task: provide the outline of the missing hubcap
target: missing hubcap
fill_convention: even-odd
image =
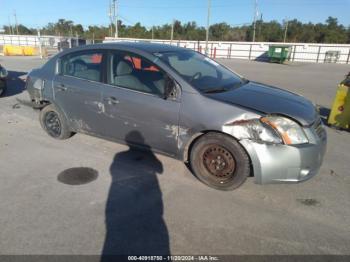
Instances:
[[[203,159],[204,165],[210,174],[220,180],[228,179],[232,177],[235,169],[235,161],[231,153],[223,147],[216,145],[210,145],[204,150]]]

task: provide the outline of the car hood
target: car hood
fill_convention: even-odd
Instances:
[[[310,125],[315,122],[318,114],[314,106],[310,101],[303,97],[293,93],[277,88],[253,82],[248,82],[248,83],[238,88],[225,92],[208,94],[208,96],[214,99],[228,103],[237,105],[262,112],[266,114],[278,114],[287,116],[296,120],[304,126]]]

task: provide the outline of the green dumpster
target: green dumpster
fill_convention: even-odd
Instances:
[[[270,45],[269,48],[268,53],[268,57],[270,62],[284,63],[290,56],[292,48],[292,46],[282,45]]]

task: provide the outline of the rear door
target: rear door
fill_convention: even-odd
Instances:
[[[180,106],[180,102],[179,91],[177,97],[164,99],[164,87],[166,75],[160,68],[143,57],[132,53],[117,51],[111,51],[107,60],[108,69],[107,80],[108,85],[103,88],[102,97],[108,124],[108,136],[124,140],[128,143],[144,145],[174,156],[177,152],[178,132],[179,128],[178,125]]]
[[[55,103],[65,114],[68,119],[77,131],[94,134],[99,134],[103,130],[102,123],[100,116],[103,110],[103,106],[101,102],[101,89],[103,77],[103,63],[104,51],[95,50],[89,50],[70,54],[69,54],[61,58],[59,62],[59,73],[55,76],[53,84]]]

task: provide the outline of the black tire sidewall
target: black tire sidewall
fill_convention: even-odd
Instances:
[[[6,92],[7,88],[7,81],[5,80],[0,80],[0,81],[4,81],[4,85],[3,88],[0,89],[0,97],[4,96]]]
[[[233,190],[237,188],[242,185],[250,174],[250,163],[249,158],[247,154],[243,148],[235,139],[223,134],[217,133],[209,133],[199,138],[195,143],[192,148],[190,156],[190,164],[195,176],[201,181],[207,185],[213,188],[221,190]],[[204,165],[202,157],[203,148],[209,144],[215,144],[219,145],[223,147],[231,153],[235,160],[235,169],[233,178],[227,182],[223,184],[216,182],[212,175],[208,172]]]
[[[41,126],[50,137],[60,140],[63,140],[68,138],[71,137],[72,133],[70,130],[65,117],[63,113],[56,107],[53,105],[51,104],[46,106],[41,110],[39,118]],[[45,119],[46,115],[50,112],[55,112],[57,115],[59,119],[61,127],[61,132],[59,136],[52,136],[48,130],[45,124]]]

